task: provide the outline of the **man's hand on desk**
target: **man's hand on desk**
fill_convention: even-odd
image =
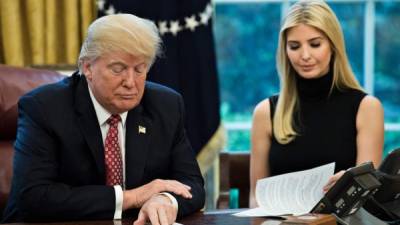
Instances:
[[[132,225],[145,225],[146,221],[150,221],[152,225],[170,225],[174,223],[176,219],[178,210],[176,207],[174,207],[170,199],[163,195],[154,195],[144,204],[139,213],[138,218]]]
[[[131,208],[139,208],[143,206],[150,198],[156,194],[163,192],[169,192],[174,193],[188,199],[192,198],[190,191],[191,190],[190,186],[186,185],[175,180],[167,180],[157,179],[147,184],[131,190],[127,190],[123,192],[123,210]]]

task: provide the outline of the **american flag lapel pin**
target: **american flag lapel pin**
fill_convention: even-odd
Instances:
[[[140,125],[138,127],[138,133],[141,134],[146,134],[146,127],[144,127]]]

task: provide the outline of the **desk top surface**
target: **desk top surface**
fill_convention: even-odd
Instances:
[[[218,211],[204,212],[198,212],[194,214],[179,220],[176,222],[186,225],[205,225],[203,224],[212,225],[261,225],[267,219],[263,218],[248,218],[236,217],[230,214],[241,211],[239,210],[216,210]],[[119,220],[89,221],[76,221],[68,222],[46,223],[15,223],[12,225],[26,225],[30,224],[35,225],[88,225],[132,225],[134,220],[132,219],[124,219],[120,221]],[[266,223],[264,225],[268,225],[271,223]]]
[[[281,223],[281,221],[269,219],[261,217],[255,217],[251,218],[247,217],[236,217],[230,214],[244,210],[242,209],[230,210],[221,210],[206,212],[198,212],[194,214],[179,220],[176,222],[186,225],[205,225],[203,224],[212,225],[277,225]],[[94,221],[75,221],[69,222],[47,223],[31,223],[33,225],[101,225],[132,225],[134,220],[132,219],[125,219],[121,220],[116,220]],[[346,219],[345,221],[352,225],[382,225],[386,224],[367,213],[365,210],[360,210],[351,218]],[[29,223],[16,223],[12,225],[26,225],[31,224]]]

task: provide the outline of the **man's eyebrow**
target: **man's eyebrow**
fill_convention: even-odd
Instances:
[[[147,65],[147,63],[145,62],[140,62],[134,65],[135,67],[138,66]]]
[[[113,61],[115,62],[111,62],[106,66],[110,66],[117,65],[128,66],[126,64],[120,61]]]

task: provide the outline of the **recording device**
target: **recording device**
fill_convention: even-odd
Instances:
[[[376,193],[381,185],[381,183],[374,174],[375,172],[372,162],[367,162],[355,167],[348,169],[336,183],[315,206],[311,211],[313,213],[320,213],[327,214],[334,213],[338,217],[342,218],[354,214],[360,208],[361,208],[368,198]]]
[[[400,147],[390,153],[385,159],[380,166],[376,172],[376,175],[382,184],[380,188],[372,198],[368,201],[366,203],[364,207],[366,210],[375,216],[385,221],[398,221],[400,224]]]

